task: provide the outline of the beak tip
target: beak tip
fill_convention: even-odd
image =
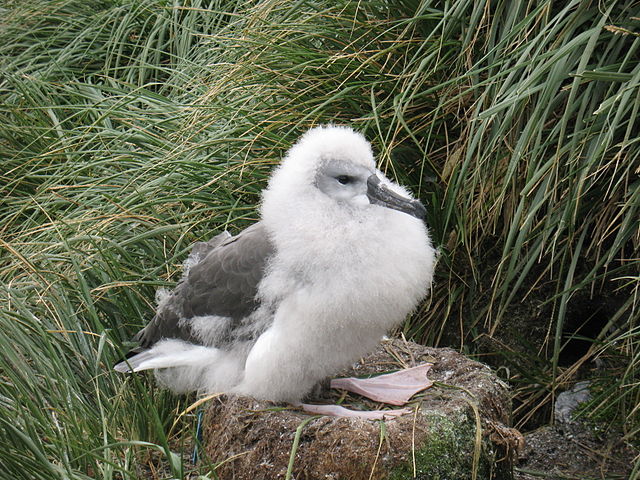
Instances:
[[[414,204],[415,212],[414,216],[420,220],[424,220],[426,217],[426,213],[427,213],[426,209],[422,203],[420,201],[416,200]]]
[[[412,216],[422,221],[426,218],[426,209],[422,203],[418,200],[404,197],[394,192],[382,184],[380,179],[377,175],[373,174],[367,180],[367,193],[370,203],[397,210]]]

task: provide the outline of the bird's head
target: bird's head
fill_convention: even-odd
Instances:
[[[294,202],[306,199],[330,205],[331,203],[357,211],[365,209],[384,207],[399,211],[422,220],[426,212],[424,206],[401,187],[389,180],[376,168],[371,146],[362,135],[346,127],[324,126],[311,129],[291,148],[283,162],[273,175],[264,196],[264,206],[273,198],[274,200]]]

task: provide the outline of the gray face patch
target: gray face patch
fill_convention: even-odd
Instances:
[[[405,197],[395,192],[382,183],[381,179],[369,169],[346,161],[330,160],[320,165],[316,174],[315,185],[319,190],[337,201],[345,203],[357,204],[358,197],[366,197],[370,203],[399,211],[423,220],[426,215],[426,210],[420,201]]]
[[[318,168],[314,183],[317,188],[328,196],[339,202],[350,203],[354,203],[357,197],[366,195],[367,187],[367,178],[372,174],[371,170],[359,165],[344,161],[336,160],[331,160],[321,164]]]

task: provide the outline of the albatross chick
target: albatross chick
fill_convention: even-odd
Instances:
[[[432,280],[434,253],[423,219],[426,209],[403,188],[389,180],[376,168],[370,144],[358,133],[346,127],[327,126],[310,129],[290,150],[279,167],[275,169],[262,196],[261,220],[237,235],[222,233],[208,242],[196,244],[188,258],[184,276],[175,289],[160,302],[153,320],[134,337],[140,346],[113,368],[122,372],[155,369],[157,379],[175,392],[198,391],[202,393],[228,392],[271,401],[299,402],[316,384],[374,349],[385,333],[402,322],[428,292]]]

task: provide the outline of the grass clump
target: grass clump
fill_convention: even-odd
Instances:
[[[226,228],[236,231],[255,219],[255,206],[269,170],[300,133],[315,123],[350,123],[373,141],[383,169],[414,189],[428,205],[430,229],[442,254],[432,299],[404,327],[416,339],[492,355],[494,363],[506,366],[515,385],[521,422],[533,422],[542,407],[597,359],[609,372],[591,414],[621,419],[630,438],[638,431],[638,325],[640,165],[638,142],[639,81],[637,4],[631,1],[553,3],[464,0],[457,2],[259,2],[132,0],[5,1],[0,29],[0,215],[0,323],[3,332],[0,359],[0,441],[7,446],[0,461],[14,478],[139,478],[160,450],[177,477],[186,474],[171,452],[180,446],[168,431],[173,418],[185,405],[140,377],[124,380],[109,370],[126,339],[150,316],[154,288],[172,283],[191,243]]]

